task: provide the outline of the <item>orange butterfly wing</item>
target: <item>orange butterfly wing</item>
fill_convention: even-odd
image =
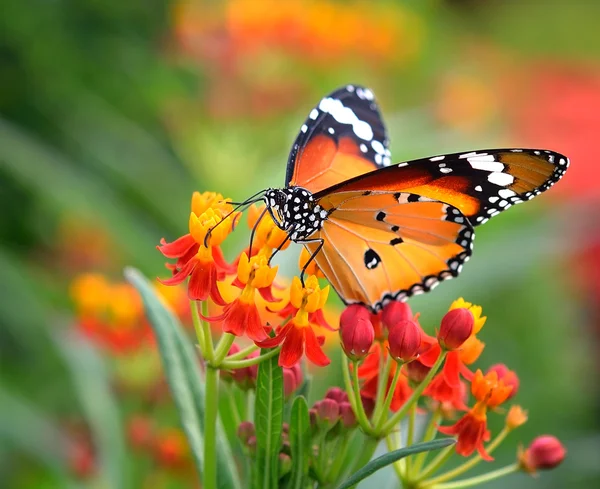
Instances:
[[[568,158],[561,154],[546,150],[512,149],[497,149],[438,156],[397,164],[342,182],[315,195],[317,200],[328,194],[347,191],[384,191],[407,192],[443,202],[455,206],[467,217],[474,226],[485,223],[490,218],[509,208],[513,205],[533,198],[549,188],[563,176],[569,164]]]
[[[300,186],[314,193],[344,181],[386,165],[390,163],[389,157],[388,140],[385,127],[371,91],[360,86],[348,85],[323,98],[311,112],[303,125],[291,150],[287,168],[286,186]]]
[[[412,295],[431,290],[441,281],[457,275],[470,254],[474,235],[472,226],[462,213],[453,206],[437,201],[422,198],[409,193],[373,192],[339,192],[320,199],[320,205],[330,213],[323,225],[310,239],[323,239],[323,247],[315,258],[316,262],[345,303],[363,303],[375,310],[379,309],[389,300],[402,300]],[[315,253],[319,245],[318,241],[304,244],[311,253]]]

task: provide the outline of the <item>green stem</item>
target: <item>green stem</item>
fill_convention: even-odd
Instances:
[[[365,440],[356,459],[354,460],[350,474],[354,473],[365,465],[370,461],[374,454],[377,448],[378,444],[378,440],[372,437],[365,437]]]
[[[447,447],[440,452],[438,454],[424,469],[422,473],[418,477],[419,480],[423,480],[438,471],[447,461],[454,453],[455,447],[451,445],[452,446]],[[429,481],[424,484],[426,485],[430,485]],[[436,482],[438,481],[436,478]]]
[[[220,363],[219,368],[229,370],[233,370],[248,367],[259,364],[277,355],[282,347],[278,347],[268,352],[259,356],[253,358],[242,360],[233,361],[225,360]]]
[[[228,353],[236,338],[236,336],[228,333],[224,333],[221,337],[215,348],[214,353],[213,362],[212,362],[214,366],[219,366],[223,361],[226,357]]]
[[[437,424],[441,416],[441,409],[438,407],[432,414],[422,440],[424,442],[430,441],[434,439],[437,431]],[[427,458],[429,452],[422,452],[416,456],[415,462],[413,468],[414,472],[417,473],[422,469],[423,465]]]
[[[238,360],[243,359],[255,351],[259,350],[260,348],[254,344],[253,344],[233,354],[226,357],[225,356],[225,360],[229,361],[230,360]]]
[[[363,403],[359,397],[358,401],[357,401],[352,385],[349,368],[349,363],[347,358],[345,354],[341,348],[339,349],[342,353],[342,370],[345,388],[353,411],[356,414],[358,411],[357,402]]]
[[[216,445],[216,431],[218,411],[218,370],[208,365],[205,374],[205,389],[206,397],[204,427],[204,456],[203,489],[217,489],[217,482]]]
[[[397,476],[401,486],[404,486],[404,481],[405,479],[402,468],[402,463],[401,465],[402,460],[398,460],[392,464]],[[395,444],[392,438],[392,434],[390,434],[385,438],[387,447],[389,453],[399,448]]]
[[[437,484],[430,489],[459,489],[477,486],[482,484],[505,476],[519,471],[519,465],[516,462],[503,468],[477,476],[466,479],[459,480],[447,483]]]
[[[409,398],[405,403],[387,422],[379,432],[384,434],[390,431],[405,416],[408,411],[418,400],[422,393],[429,384],[441,366],[446,356],[446,351],[442,351],[434,364],[423,381],[417,386]]]
[[[379,420],[383,406],[384,399],[386,396],[386,389],[393,360],[388,357],[386,358],[383,344],[380,344],[380,348],[381,352],[379,360],[379,373],[377,391],[372,419],[375,420]]]
[[[406,446],[408,447],[412,445],[414,441],[415,420],[416,416],[416,402],[411,408],[409,412],[408,428]],[[410,456],[405,459],[406,467],[406,478],[410,480],[412,473],[412,467],[413,457]]]
[[[233,421],[236,427],[240,425],[241,423],[240,413],[238,407],[233,383],[231,383],[229,391],[229,395],[227,395],[231,410],[232,414]]]
[[[202,323],[200,317],[198,313],[198,305],[196,300],[190,300],[190,307],[193,325],[200,350],[203,356],[206,358],[205,354],[206,348],[204,334],[202,327]]]
[[[345,431],[342,435],[338,437],[338,441],[332,453],[334,453],[333,462],[329,468],[326,478],[327,482],[332,482],[337,481],[340,471],[344,463],[349,446],[348,441],[350,435],[350,431]],[[338,450],[341,446],[341,452],[338,452]]]
[[[360,396],[360,387],[358,373],[358,363],[353,361],[352,378],[352,384],[355,397],[357,401],[357,410],[355,413],[359,424],[368,435],[374,436],[374,432],[372,427],[369,421],[363,406]]]
[[[401,370],[400,365],[398,365],[394,374],[390,388],[388,391],[384,402],[378,418],[374,416],[374,425],[376,426],[376,430],[380,431],[384,424],[388,415],[390,407],[396,387],[398,381],[400,376]]]
[[[477,454],[469,460],[455,468],[427,482],[427,485],[437,484],[449,480],[453,479],[474,467],[483,460],[480,454]],[[487,453],[491,454],[500,444],[506,437],[510,431],[510,430],[505,427],[486,448]],[[434,472],[429,472],[422,475],[422,480],[433,473]]]

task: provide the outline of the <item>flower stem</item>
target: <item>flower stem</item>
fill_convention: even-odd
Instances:
[[[505,476],[519,471],[519,466],[516,462],[503,468],[477,476],[447,483],[437,484],[435,486],[431,486],[431,489],[459,489],[477,486],[482,484]],[[423,485],[418,487],[424,487]]]
[[[221,337],[215,348],[214,353],[213,362],[212,362],[214,366],[219,366],[223,361],[226,357],[228,352],[236,338],[234,335],[228,333],[224,333]]]
[[[409,410],[418,400],[422,393],[429,384],[441,366],[446,356],[446,352],[442,351],[434,364],[424,379],[415,389],[408,400],[404,404],[385,424],[379,432],[384,434],[388,432],[406,415]]]
[[[422,473],[418,475],[418,480],[423,480],[438,471],[447,461],[454,453],[455,447],[451,445],[442,450],[438,454],[424,469]],[[429,486],[430,482],[427,482],[422,486],[425,487],[425,485]]]
[[[233,370],[248,367],[259,364],[277,355],[282,347],[278,347],[268,352],[259,356],[253,358],[241,360],[235,360],[231,361],[227,359],[224,360],[220,363],[219,368],[229,370]]]
[[[439,406],[432,414],[425,432],[423,436],[422,442],[426,442],[430,441],[434,439],[436,434],[436,427],[439,420],[441,416],[441,411]],[[422,452],[416,456],[415,462],[413,468],[416,474],[421,470],[429,452]]]
[[[379,371],[377,390],[374,409],[372,419],[379,421],[383,407],[384,399],[386,398],[386,389],[393,360],[384,354],[384,346],[380,343],[381,354],[379,360]],[[394,392],[391,389],[387,392]]]
[[[353,411],[355,414],[358,412],[357,403],[358,402],[361,402],[359,397],[358,401],[357,400],[352,385],[349,369],[349,363],[345,354],[341,348],[339,349],[342,353],[342,370],[345,388]]]
[[[401,486],[404,486],[404,482],[405,478],[403,472],[402,464],[402,460],[398,460],[392,464],[397,476]],[[390,434],[385,438],[388,451],[389,453],[399,448],[395,444],[392,438],[392,434]]]
[[[373,418],[377,421],[374,422],[377,430],[381,430],[381,429],[385,422],[387,417],[399,377],[400,377],[401,369],[399,365],[398,365],[394,374],[392,381],[379,414],[379,418]]]
[[[215,447],[216,445],[216,431],[218,411],[218,370],[208,365],[205,376],[205,389],[206,397],[204,423],[204,453],[203,486],[204,489],[217,489],[217,476],[216,453]]]
[[[427,482],[427,486],[437,484],[454,478],[469,470],[478,464],[482,459],[481,455],[477,454],[469,460],[455,468]],[[506,437],[510,431],[510,430],[505,427],[486,448],[486,451],[490,454],[495,450]],[[421,478],[425,478],[433,473],[427,470],[426,469]]]
[[[416,403],[412,405],[412,406],[409,412],[408,426],[406,446],[411,446],[414,441],[414,436],[416,416]],[[413,459],[412,455],[405,458],[406,468],[406,478],[410,480],[412,475]]]
[[[363,406],[360,395],[360,387],[358,373],[358,363],[353,361],[352,378],[352,385],[356,402],[357,411],[355,413],[359,424],[368,435],[374,435],[373,429],[369,421]]]
[[[255,351],[259,350],[260,348],[254,344],[253,344],[233,354],[226,357],[225,360],[229,361],[230,360],[238,360],[243,359]]]
[[[200,350],[203,356],[205,356],[206,347],[205,342],[204,334],[200,317],[198,313],[198,305],[196,300],[190,300],[190,307],[193,325]]]

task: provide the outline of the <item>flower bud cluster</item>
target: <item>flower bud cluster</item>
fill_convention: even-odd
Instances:
[[[332,430],[336,433],[352,428],[356,426],[356,418],[349,401],[347,393],[338,387],[333,387],[328,390],[324,398],[316,402],[310,410],[311,423],[316,430],[328,432]]]

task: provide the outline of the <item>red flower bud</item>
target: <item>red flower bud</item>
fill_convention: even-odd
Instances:
[[[284,394],[285,398],[289,398],[301,385],[303,381],[302,370],[300,365],[301,364],[297,363],[290,368],[284,367],[283,370],[283,374]]]
[[[403,320],[413,320],[413,314],[411,308],[406,302],[392,301],[384,307],[381,315],[381,319],[385,327],[391,328]]]
[[[566,455],[566,451],[564,447],[556,437],[549,435],[543,435],[534,439],[528,448],[523,452],[518,455],[520,465],[523,470],[529,473],[534,473],[540,469],[552,469],[559,465],[564,459]]]
[[[474,317],[470,310],[463,308],[458,308],[449,311],[442,319],[440,329],[437,336],[438,342],[443,349],[450,350],[458,349],[472,334],[474,325]]]
[[[520,384],[519,378],[515,372],[510,370],[503,364],[496,364],[488,369],[487,374],[493,371],[497,372],[498,380],[502,380],[504,384],[508,386],[512,386],[512,390],[506,400],[513,398],[517,394]]]
[[[129,442],[134,449],[143,449],[151,447],[153,432],[153,422],[149,417],[141,415],[136,415],[129,419],[127,426],[127,433]]]
[[[421,344],[422,333],[420,328],[416,322],[412,320],[407,320],[403,319],[398,322],[389,329],[388,337],[389,347],[389,351],[392,357],[398,361],[409,362],[413,360],[418,356],[418,352]]]
[[[339,329],[342,347],[347,356],[353,360],[357,361],[366,357],[373,343],[375,335],[373,325],[370,319],[371,314],[365,306],[356,304],[348,306],[340,316],[340,329]]]
[[[349,402],[344,401],[339,404],[340,415],[342,424],[345,428],[351,428],[357,425],[356,417]]]
[[[243,445],[248,445],[248,442],[251,437],[255,436],[255,428],[254,424],[248,421],[242,421],[238,427],[237,434]]]
[[[348,402],[348,396],[345,390],[342,389],[338,387],[333,387],[329,389],[328,389],[326,393],[325,398],[332,399],[340,403],[344,402]]]

